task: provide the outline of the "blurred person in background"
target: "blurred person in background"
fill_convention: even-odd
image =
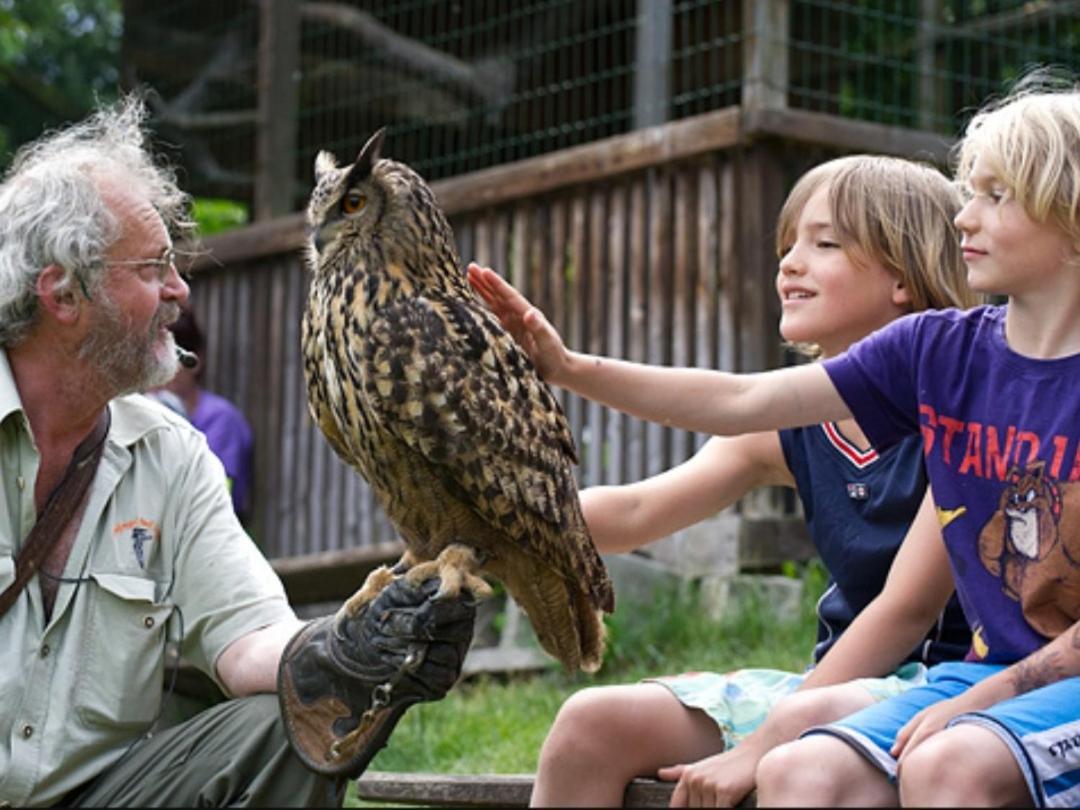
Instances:
[[[198,361],[192,366],[181,365],[173,379],[155,392],[155,396],[168,406],[179,411],[206,437],[211,450],[221,461],[225,469],[235,511],[241,521],[246,523],[250,513],[250,495],[252,480],[254,439],[252,429],[240,409],[226,398],[203,388],[205,339],[192,311],[186,307],[181,310],[180,318],[169,326],[178,346],[197,355]]]

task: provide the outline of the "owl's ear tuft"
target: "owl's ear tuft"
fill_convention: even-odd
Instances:
[[[319,152],[315,160],[314,167],[315,178],[317,182],[328,172],[337,168],[337,162],[336,158],[331,152],[323,150]]]
[[[360,179],[370,174],[372,168],[379,159],[385,135],[385,126],[376,131],[368,140],[360,151],[350,174],[352,179]]]

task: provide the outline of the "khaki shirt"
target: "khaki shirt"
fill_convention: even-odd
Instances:
[[[182,656],[216,680],[215,660],[230,643],[252,631],[294,617],[277,576],[235,518],[221,463],[209,450],[204,437],[182,419],[140,395],[113,400],[111,428],[63,576],[76,582],[61,582],[47,626],[38,578],[32,579],[0,624],[0,804],[52,805],[112,765],[156,717],[162,702],[166,640],[180,641]],[[39,461],[5,353],[0,352],[0,592],[14,581],[14,558],[36,519],[33,492]]]

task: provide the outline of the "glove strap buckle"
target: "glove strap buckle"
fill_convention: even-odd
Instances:
[[[428,648],[428,644],[412,644],[401,665],[389,680],[374,687],[372,691],[369,707],[362,715],[358,727],[344,737],[333,742],[328,753],[328,758],[332,760],[341,759],[342,749],[366,732],[374,722],[379,711],[389,706],[394,689],[404,676],[416,670],[424,660]]]

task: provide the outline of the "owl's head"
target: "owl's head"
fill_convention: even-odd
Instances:
[[[403,267],[417,276],[462,276],[451,230],[429,187],[419,175],[406,165],[380,157],[385,129],[379,129],[365,144],[351,165],[339,166],[334,155],[326,151],[319,152],[315,162],[315,186],[310,198],[306,214],[310,238],[309,262],[316,273],[328,266],[353,265],[351,260],[364,250],[368,257],[377,256],[379,266]],[[419,285],[432,279],[416,278]]]

